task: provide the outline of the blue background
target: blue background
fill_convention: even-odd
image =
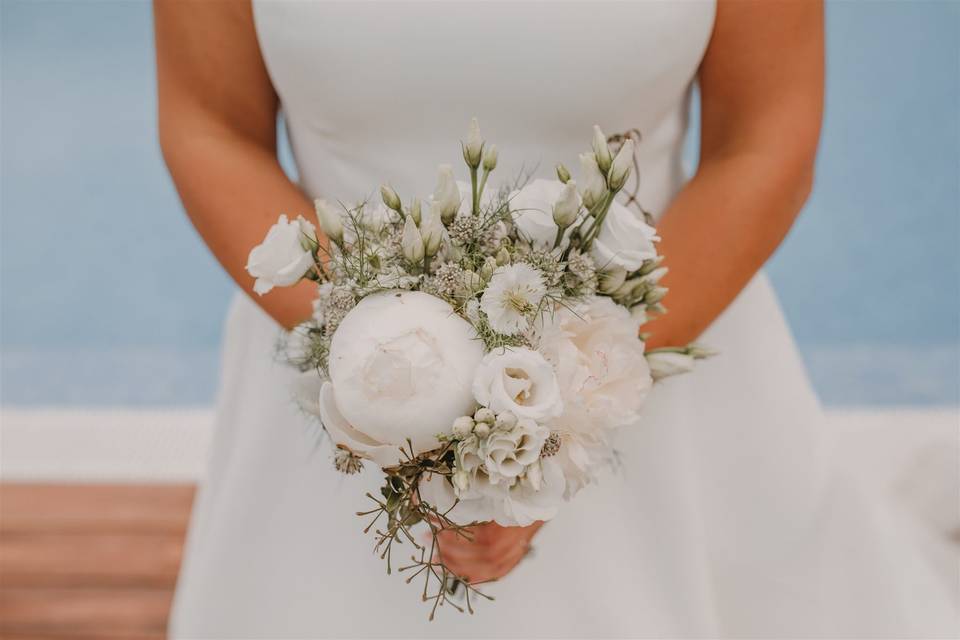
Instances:
[[[5,0],[0,5],[2,55],[0,111],[0,291],[1,403],[8,405],[207,404],[214,393],[221,320],[233,288],[186,221],[157,146],[151,12],[146,2],[52,2]],[[829,404],[958,404],[960,356],[960,4],[952,2],[830,2],[827,7],[828,81],[826,116],[815,192],[791,235],[768,267],[821,397]]]

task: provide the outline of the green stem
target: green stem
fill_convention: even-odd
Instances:
[[[479,210],[479,202],[481,201],[487,180],[490,173],[488,170],[484,169],[482,175],[476,200],[477,201],[476,206],[477,210]]]
[[[479,199],[477,175],[477,167],[470,167],[471,178],[472,200],[472,211],[473,215],[479,215]]]
[[[553,248],[555,249],[560,246],[560,244],[563,238],[564,234],[566,228],[558,226],[557,232]]]

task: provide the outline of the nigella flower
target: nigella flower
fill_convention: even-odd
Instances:
[[[494,272],[480,302],[481,308],[486,315],[493,330],[500,333],[511,335],[524,331],[530,326],[530,319],[538,308],[546,293],[546,288],[542,274],[536,269],[527,264],[520,263],[512,265],[499,267]]]

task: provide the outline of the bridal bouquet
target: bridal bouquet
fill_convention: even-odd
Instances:
[[[438,557],[439,533],[445,529],[469,537],[469,525],[487,521],[520,526],[553,518],[562,502],[571,498],[615,458],[611,438],[617,428],[635,424],[653,380],[692,369],[693,361],[710,354],[695,345],[646,352],[640,328],[652,314],[662,314],[665,289],[657,284],[666,272],[656,251],[657,234],[649,222],[618,200],[635,166],[633,137],[607,137],[595,127],[592,152],[581,154],[579,182],[560,164],[556,180],[522,180],[494,190],[487,182],[499,159],[496,146],[484,144],[475,118],[461,147],[471,182],[458,182],[450,165],[440,165],[437,186],[429,199],[404,202],[391,186],[380,187],[382,202],[335,206],[317,199],[316,210],[326,243],[307,219],[282,216],[248,258],[258,294],[308,278],[319,285],[313,315],[283,338],[282,354],[301,371],[294,394],[303,409],[319,418],[334,447],[333,464],[345,474],[358,473],[368,460],[385,475],[379,497],[371,494],[368,531],[375,527],[376,548],[390,569],[394,545],[406,542],[416,550],[409,565],[399,568],[425,580],[423,597],[436,607],[447,602],[463,611],[449,596],[462,585],[469,611],[471,593],[487,597],[454,575]],[[430,543],[422,544],[411,529],[420,523],[428,530]]]

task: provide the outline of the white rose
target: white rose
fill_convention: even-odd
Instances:
[[[487,437],[483,451],[483,464],[493,482],[501,478],[509,480],[516,478],[539,458],[544,443],[549,435],[549,429],[530,419],[520,419],[511,430],[495,430]]]
[[[445,301],[422,292],[390,291],[367,296],[347,314],[334,334],[329,353],[329,372],[332,388],[325,400],[330,415],[342,417],[344,422],[371,442],[402,446],[409,437],[416,453],[437,447],[436,434],[447,432],[456,418],[472,413],[474,406],[471,389],[474,372],[483,355],[483,347],[471,325],[456,314]]]
[[[499,348],[487,354],[476,369],[473,385],[473,390],[476,400],[496,413],[511,412],[519,418],[526,418],[542,423],[560,414],[563,409],[563,402],[555,373],[550,363],[538,352],[524,348]]]
[[[448,512],[448,516],[457,523],[494,521],[503,526],[528,526],[537,521],[548,521],[556,515],[563,500],[566,486],[563,470],[554,458],[539,459],[527,468],[525,472],[511,484],[500,482],[495,483],[483,473],[469,474],[469,480],[461,473],[455,478],[457,489],[443,477],[433,474],[421,484],[421,498],[443,512]]]
[[[510,194],[509,204],[513,221],[519,232],[521,237],[531,242],[534,247],[547,250],[552,249],[556,238],[558,228],[553,215],[554,206],[564,194],[564,184],[557,180],[536,179],[521,189]]]
[[[586,433],[626,426],[638,419],[640,410],[652,382],[644,351],[644,344],[638,336],[639,324],[627,309],[602,296],[594,296],[572,309],[561,308],[544,320],[545,325],[541,332],[539,350],[554,367],[564,402],[564,412],[552,423],[568,431]]]
[[[250,252],[246,268],[249,274],[255,278],[254,291],[260,295],[267,293],[275,286],[289,286],[297,283],[313,265],[313,258],[307,243],[310,238],[316,243],[315,230],[313,225],[301,217],[289,222],[286,215],[281,215],[277,223],[270,228],[263,242]]]
[[[613,266],[619,266],[629,272],[639,269],[645,260],[654,258],[657,254],[654,241],[659,239],[654,228],[644,222],[628,208],[618,202],[613,202],[604,220],[600,231],[591,248],[591,254],[600,270],[606,270]]]

